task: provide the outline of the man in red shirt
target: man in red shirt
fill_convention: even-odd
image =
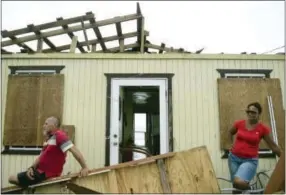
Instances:
[[[230,128],[229,135],[232,142],[233,135],[237,134],[236,139],[229,153],[228,162],[231,179],[235,188],[242,190],[249,190],[249,183],[255,175],[258,164],[258,159],[259,143],[263,138],[273,152],[280,157],[281,151],[277,144],[273,140],[270,136],[270,129],[265,125],[259,121],[260,114],[262,113],[262,108],[259,103],[255,102],[248,105],[246,110],[247,116],[247,120],[242,120],[236,121],[231,129]]]
[[[67,151],[70,151],[81,166],[80,176],[86,176],[88,173],[88,168],[82,155],[80,151],[76,147],[69,139],[66,133],[58,128],[61,126],[59,120],[55,117],[50,117],[46,119],[43,128],[44,134],[47,139],[40,154],[31,167],[26,171],[17,174],[17,176],[10,176],[8,181],[12,184],[18,185],[22,187],[27,187],[27,186],[39,183],[49,178],[61,176],[65,162],[66,161]]]

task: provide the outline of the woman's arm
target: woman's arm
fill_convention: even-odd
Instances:
[[[270,134],[266,134],[268,135],[263,136],[263,138],[271,150],[279,157],[280,157],[281,153],[281,149],[279,147],[273,140],[270,136]]]
[[[228,137],[231,143],[232,146],[233,143],[233,134],[234,136],[237,132],[237,128],[234,126],[230,128],[228,132]]]

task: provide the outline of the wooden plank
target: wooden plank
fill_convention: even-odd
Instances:
[[[70,53],[75,53],[75,51],[77,44],[77,38],[78,40],[77,36],[75,36],[72,38],[72,42],[70,46]]]
[[[230,141],[228,138],[228,130],[233,124],[235,120],[245,119],[245,110],[247,105],[252,102],[259,102],[262,106],[263,111],[261,115],[261,119],[267,126],[271,127],[270,120],[267,98],[268,95],[272,96],[274,109],[274,113],[276,122],[277,132],[278,138],[280,143],[284,143],[285,131],[284,123],[285,117],[282,104],[282,96],[280,84],[279,79],[262,79],[258,78],[254,79],[246,78],[247,79],[238,78],[224,79],[218,79],[219,112],[221,145],[221,149],[228,149],[230,146]],[[263,140],[260,144],[260,149],[268,149],[268,147]]]
[[[39,87],[40,83],[39,80],[39,76],[8,75],[8,81],[7,94],[4,126],[3,145],[6,146],[37,146],[37,130],[38,118],[39,96],[40,92]],[[42,143],[39,145],[42,146]],[[25,102],[25,104],[22,103]]]
[[[165,160],[166,166],[167,167],[169,180],[172,193],[197,193],[201,194],[210,193],[220,193],[220,190],[211,161],[210,157],[205,147],[200,147],[185,151],[179,152],[173,157]]]
[[[162,43],[161,46],[161,50],[160,48],[159,53],[163,53],[165,47],[165,43]]]
[[[35,33],[36,35],[40,36],[41,34],[41,32],[35,28],[36,27],[32,24],[28,25],[27,24],[27,29],[28,27],[30,31]],[[47,38],[39,38],[41,39],[52,49],[56,51],[56,48],[54,44]]]
[[[154,49],[161,50],[168,52],[178,52],[181,50],[179,49],[173,49],[172,47],[168,48],[170,47],[165,47],[163,48],[160,46],[148,43],[145,43],[145,47]]]
[[[28,27],[15,30],[8,31],[6,30],[1,31],[1,34],[3,38],[5,38],[11,36],[15,36],[32,32],[37,31],[39,31],[60,26],[79,22],[83,20],[85,21],[89,19],[90,18],[94,17],[94,15],[81,15],[83,16],[79,16],[67,19],[60,21],[51,22],[38,25],[35,25],[33,30]]]
[[[276,192],[281,191],[281,190],[285,192],[285,153],[282,153],[282,154],[277,164],[276,165],[274,170],[265,189],[264,194],[272,194]]]
[[[122,37],[122,30],[121,23],[119,22],[117,23],[116,24],[116,29],[118,37],[120,37],[119,40],[119,48],[120,52],[123,52],[124,50],[124,39]]]
[[[160,174],[161,184],[163,189],[163,193],[167,193],[169,194],[171,193],[171,189],[169,184],[168,177],[166,171],[165,164],[164,166],[164,161],[161,159],[160,159],[157,161],[157,165],[159,169]]]
[[[84,27],[84,23],[82,20],[81,22],[83,29],[83,31],[86,43],[87,43],[87,49],[90,50],[89,42],[88,37],[86,31],[86,29]]]
[[[122,37],[118,37],[117,35],[113,36],[111,36],[103,38],[103,41],[106,42],[118,40],[121,38],[123,39],[133,37],[137,35],[137,32],[130,32],[132,33],[127,33],[122,35]],[[59,46],[57,47],[57,51],[59,51],[66,50],[70,48],[70,44],[66,44],[68,45]],[[91,41],[90,39],[89,44],[94,45],[94,44],[98,44],[100,42],[96,39],[92,40]],[[48,53],[48,52],[52,52],[54,50],[52,49],[47,49],[43,50],[43,52]],[[87,43],[85,42],[79,42],[79,45],[82,46],[87,46]],[[146,31],[145,34],[149,35],[149,32]]]
[[[160,174],[157,163],[153,160],[165,159],[166,166],[170,183],[171,193],[220,193],[219,187],[211,161],[210,157],[207,151],[206,147],[198,147],[189,150],[173,153],[169,153],[161,155],[150,157],[149,158],[136,161],[137,166],[130,166],[135,164],[135,162],[130,162],[103,168],[101,168],[101,172],[97,171],[98,174],[93,174],[86,177],[78,177],[73,179],[69,178],[70,182],[90,190],[103,193],[164,193],[160,178]],[[47,193],[53,191],[53,193],[58,193],[62,192],[62,187],[60,187],[59,183],[48,184],[46,180],[46,186],[44,181],[41,185],[35,189],[35,193]],[[138,162],[145,162],[147,161],[151,162],[146,164],[138,164]],[[59,180],[54,179],[54,183]],[[63,177],[60,181],[64,181]]]
[[[105,44],[103,40],[103,38],[100,31],[98,26],[96,26],[96,22],[94,18],[90,18],[89,21],[91,25],[92,23],[93,27],[94,25],[93,30],[96,36],[98,41],[99,41],[99,45],[100,44],[103,51],[107,51],[106,45]]]
[[[63,24],[65,25],[62,25],[62,28],[67,31],[68,36],[71,38],[72,41],[74,36],[75,36],[73,32],[68,32],[69,28],[67,24]],[[86,52],[83,47],[78,44],[80,42],[76,41],[76,46],[82,53],[86,53]],[[62,21],[63,19],[64,18],[61,17],[57,18],[57,21]]]
[[[142,15],[140,5],[138,1],[137,3],[137,7],[136,11],[137,15],[138,15],[142,16],[142,17],[137,19],[137,34],[138,32],[137,37],[137,41],[140,45],[140,49],[141,47],[141,42],[142,38],[141,40],[142,34],[142,30],[141,32],[142,27],[143,17]]]
[[[43,46],[43,39],[38,39],[37,44],[37,52],[40,53],[42,52]]]
[[[144,53],[144,47],[145,45],[144,42],[145,44],[144,35],[145,37],[144,32],[144,20],[145,22],[144,17],[142,17],[141,20],[140,36],[140,53]]]
[[[57,30],[51,31],[49,32],[41,33],[41,35],[30,35],[19,38],[16,40],[7,40],[2,42],[2,47],[3,47],[15,44],[20,43],[31,41],[40,38],[49,37],[63,34],[67,33],[67,31],[63,29],[59,29]],[[117,22],[123,22],[132,20],[137,19],[142,17],[135,14],[131,14],[129,15],[122,16],[115,18],[98,21],[96,24],[84,24],[84,28],[87,29],[103,26],[113,24]],[[68,32],[74,32],[79,31],[83,29],[82,25],[78,25],[69,28]]]

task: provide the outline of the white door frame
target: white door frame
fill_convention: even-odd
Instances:
[[[160,125],[160,154],[163,154],[169,152],[169,146],[168,139],[169,141],[168,124],[168,114],[167,110],[168,106],[168,101],[167,97],[168,91],[168,82],[167,78],[111,78],[111,87],[110,120],[110,165],[119,164],[119,103],[120,87],[129,86],[159,86],[159,93]],[[114,135],[118,135],[115,137]]]

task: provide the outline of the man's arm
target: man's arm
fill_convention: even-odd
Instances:
[[[83,156],[76,146],[73,145],[68,151],[70,151],[76,160],[78,161],[82,168],[83,169],[87,168],[87,166]]]

